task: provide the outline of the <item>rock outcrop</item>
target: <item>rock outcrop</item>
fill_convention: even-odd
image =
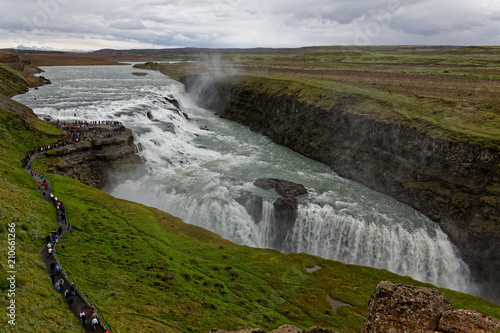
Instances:
[[[117,135],[110,138],[90,137],[81,141],[76,144],[52,151],[47,154],[51,158],[47,161],[49,166],[53,172],[76,179],[87,185],[100,189],[104,187],[110,179],[110,175],[115,171],[121,170],[132,165],[137,165],[141,163],[140,159],[136,153],[131,129],[126,129],[121,135]],[[92,131],[93,127],[91,125],[87,130]]]
[[[433,331],[437,330],[441,316],[444,312],[452,310],[452,306],[450,302],[445,299],[439,291],[429,288],[407,286],[386,281],[382,281],[378,286],[369,303],[367,318],[364,325],[363,333],[380,332],[404,332],[427,331]]]
[[[471,332],[482,333],[495,332],[495,330],[500,330],[500,320],[487,316],[472,310],[466,310],[460,309],[453,311],[448,311],[443,314],[440,320],[438,330],[442,332],[457,333],[467,333]]]
[[[431,135],[408,122],[397,122],[370,116],[370,108],[383,107],[376,101],[364,96],[346,92],[326,91],[314,101],[306,101],[301,95],[300,88],[289,89],[286,81],[245,78],[235,78],[212,82],[203,77],[192,75],[182,79],[188,93],[193,92],[202,97],[198,100],[202,105],[215,111],[224,117],[239,122],[304,155],[329,165],[339,175],[359,182],[408,204],[425,214],[438,223],[457,247],[470,268],[474,278],[485,287],[483,296],[491,299],[500,300],[500,285],[497,273],[500,269],[500,165],[500,150],[495,146],[486,147],[464,140],[449,140]]]
[[[376,333],[380,332],[403,333],[417,332],[424,333],[438,332],[447,333],[469,333],[474,332],[488,333],[500,328],[500,321],[492,317],[488,317],[471,310],[452,310],[452,305],[438,290],[430,288],[408,286],[386,281],[381,281],[378,286],[369,303],[366,319],[362,333]]]

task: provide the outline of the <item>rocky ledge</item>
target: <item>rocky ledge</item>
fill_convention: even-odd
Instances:
[[[110,174],[141,163],[140,157],[136,154],[136,148],[134,144],[132,132],[130,129],[125,129],[120,135],[105,135],[113,132],[113,126],[107,125],[91,125],[85,128],[86,135],[78,142],[53,151],[49,151],[47,155],[49,158],[47,163],[52,172],[70,177],[78,180],[87,185],[100,189],[104,187],[110,179]]]

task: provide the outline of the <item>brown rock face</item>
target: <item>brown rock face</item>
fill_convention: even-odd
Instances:
[[[369,303],[367,318],[362,333],[389,332],[431,332],[437,330],[442,313],[453,310],[450,302],[444,298],[440,292],[434,289],[428,288],[407,286],[386,281],[381,281],[378,286]]]
[[[87,185],[101,189],[110,179],[109,175],[114,171],[119,170],[122,165],[139,165],[141,161],[139,157],[135,154],[135,147],[133,143],[133,138],[131,130],[126,129],[122,135],[109,138],[93,138],[90,130],[86,138],[76,144],[51,152],[47,154],[54,158],[48,161],[48,165],[52,168],[55,173],[67,176],[78,180]]]
[[[467,310],[459,309],[461,310],[449,311],[444,313],[439,323],[439,331],[450,333],[468,333],[472,332],[479,333],[490,333],[500,329],[500,320],[487,316],[472,310]]]

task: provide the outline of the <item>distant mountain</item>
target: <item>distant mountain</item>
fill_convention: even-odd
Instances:
[[[196,54],[254,54],[258,55],[273,54],[299,54],[316,51],[325,50],[330,50],[333,48],[340,48],[338,47],[326,47],[312,46],[314,47],[290,48],[189,48],[191,47],[183,48],[148,49],[138,49],[124,50],[106,49],[98,50],[91,53],[96,54],[121,55],[134,55],[149,56],[169,54],[181,55]]]

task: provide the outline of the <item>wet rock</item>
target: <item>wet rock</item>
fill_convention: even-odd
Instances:
[[[265,189],[273,189],[281,196],[273,202],[274,210],[274,222],[272,226],[271,234],[273,238],[272,247],[280,250],[284,252],[289,252],[293,250],[291,245],[287,244],[286,239],[288,234],[292,229],[295,222],[298,205],[297,196],[308,193],[306,189],[303,185],[280,179],[266,178],[262,178],[254,182],[255,186]]]
[[[307,189],[303,185],[284,180],[279,179],[267,178],[262,178],[255,181],[253,185],[260,187],[264,189],[270,189],[272,188],[276,190],[278,194],[284,197],[296,197],[303,194],[307,194]]]
[[[255,223],[259,223],[262,219],[263,207],[263,201],[262,197],[255,195],[248,191],[244,191],[240,196],[235,199],[238,203],[244,206],[249,215],[251,216]]]
[[[40,118],[48,122],[54,121],[54,119],[49,115],[42,115],[44,116],[40,116]]]
[[[395,333],[402,332],[433,332],[437,330],[441,317],[444,312],[452,310],[452,305],[438,290],[429,288],[408,286],[387,281],[380,282],[370,300],[366,319],[362,333],[391,332]]]
[[[164,97],[165,100],[169,103],[174,106],[177,111],[180,111],[180,106],[179,102],[175,99],[174,98]]]

